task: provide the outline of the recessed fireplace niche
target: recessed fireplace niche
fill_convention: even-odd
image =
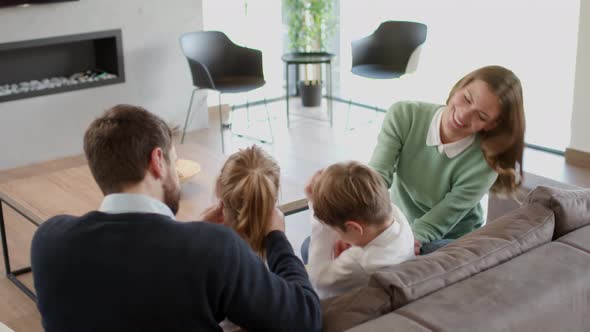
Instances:
[[[89,88],[125,82],[121,29],[113,30],[22,41],[0,44],[0,102]]]

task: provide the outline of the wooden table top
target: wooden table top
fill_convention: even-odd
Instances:
[[[99,207],[103,196],[93,178],[88,165],[84,165],[8,182],[0,185],[0,198],[38,225],[52,216],[60,214],[82,215]],[[176,147],[179,157],[193,160],[199,163],[201,167],[200,172],[185,182],[181,184],[181,201],[177,219],[185,221],[192,220],[197,220],[201,212],[215,201],[213,187],[220,170],[227,157],[219,153],[215,153],[197,144],[183,144]],[[290,180],[282,176],[281,181],[281,193],[279,199],[283,212],[300,209],[306,206],[302,184]]]

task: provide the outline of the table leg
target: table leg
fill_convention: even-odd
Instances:
[[[24,284],[19,280],[18,280],[17,276],[23,274],[31,272],[31,268],[28,267],[13,271],[11,269],[6,234],[6,228],[2,206],[3,201],[0,201],[0,235],[2,242],[2,247],[5,265],[5,272],[8,279],[10,280],[22,291],[31,299],[36,302],[36,295]],[[20,215],[20,211],[18,211]]]
[[[327,104],[329,114],[330,126],[332,129],[333,125],[333,115],[332,94],[332,77],[331,62],[327,62],[328,70],[328,83],[329,81],[327,96],[328,101],[327,99],[328,106]]]
[[[6,232],[2,207],[2,203],[0,201],[0,235],[2,243],[2,246],[4,261],[6,275],[8,276],[11,271],[9,254],[8,251],[7,241],[6,236]]]
[[[286,107],[287,127],[288,128],[290,128],[289,105],[289,93],[290,95],[289,86],[289,65],[290,64],[286,63]]]

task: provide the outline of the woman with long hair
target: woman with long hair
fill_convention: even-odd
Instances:
[[[483,211],[479,202],[488,191],[508,195],[514,193],[522,182],[525,121],[521,82],[512,71],[500,66],[487,66],[473,71],[459,80],[452,89],[445,105],[413,101],[395,103],[386,114],[375,150],[369,163],[383,178],[390,189],[392,199],[407,216],[416,237],[416,252],[428,253],[481,226],[484,221]]]

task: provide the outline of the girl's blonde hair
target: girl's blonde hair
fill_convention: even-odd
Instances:
[[[523,175],[523,160],[525,125],[525,120],[522,88],[520,80],[512,71],[500,66],[487,66],[478,69],[468,74],[456,83],[449,95],[448,102],[457,90],[476,80],[480,80],[486,83],[488,87],[498,98],[501,110],[496,127],[491,130],[478,133],[481,140],[481,148],[488,165],[498,173],[498,177],[490,190],[495,193],[506,194],[513,194],[522,183]]]
[[[265,257],[263,242],[269,224],[278,198],[280,179],[280,168],[277,162],[267,153],[259,147],[255,145],[231,155],[224,165],[217,180],[216,191],[223,204],[224,216],[229,225],[244,239],[259,256]]]

